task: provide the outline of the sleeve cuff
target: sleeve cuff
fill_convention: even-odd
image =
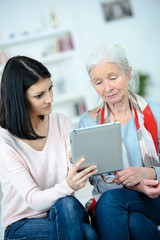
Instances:
[[[155,169],[157,177],[157,180],[160,181],[160,167],[152,167]]]

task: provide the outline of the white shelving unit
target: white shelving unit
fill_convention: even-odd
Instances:
[[[72,34],[74,30],[72,29],[68,29],[57,28],[49,30],[32,33],[29,33],[25,35],[17,37],[13,37],[9,39],[1,40],[0,43],[0,48],[3,47],[3,48],[5,47],[12,46],[17,44],[28,43],[30,41],[34,41],[49,38],[55,36],[60,36],[64,34],[66,32],[72,32]]]
[[[56,54],[45,57],[41,58],[40,61],[44,63],[42,64],[49,64],[47,63],[62,61],[68,58],[74,57],[75,56],[75,52],[72,50],[67,50],[67,51],[59,53],[54,53]]]
[[[76,88],[76,75],[74,72],[74,66],[73,62],[77,54],[77,43],[75,31],[72,29],[54,29],[47,31],[27,34],[24,36],[16,37],[0,41],[0,74],[1,76],[5,63],[5,59],[7,62],[7,58],[18,55],[25,55],[36,59],[44,64],[49,70],[53,78],[54,91],[54,100],[53,109],[59,112],[66,114],[72,121],[75,127],[78,127],[79,116],[86,109],[85,106],[86,99],[84,94],[75,94],[79,91]]]
[[[5,40],[7,41],[0,41],[0,53],[2,56],[0,55],[0,63],[2,58],[2,62],[5,61],[5,54],[7,59],[8,56],[20,55],[24,54],[32,57],[37,59],[42,62],[46,63],[50,62],[59,61],[73,56],[77,50],[77,46],[74,35],[74,31],[70,29],[56,29],[52,30],[38,33],[27,34],[26,36],[17,37],[8,39]],[[0,70],[2,70],[3,66],[4,65],[0,65]]]

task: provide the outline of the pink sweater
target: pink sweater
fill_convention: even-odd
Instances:
[[[70,150],[69,131],[73,126],[67,117],[61,114],[51,113],[49,117],[49,131],[47,140],[44,148],[41,152],[34,149],[22,140],[14,136],[4,129],[0,127],[0,179],[3,196],[1,206],[2,204],[2,211],[1,216],[2,226],[4,230],[9,225],[23,218],[48,218],[48,211],[53,204],[59,199],[67,195],[71,195],[74,191],[69,186],[66,181],[66,177],[71,165],[68,158],[68,154]]]

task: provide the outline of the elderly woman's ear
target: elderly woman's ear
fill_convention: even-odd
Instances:
[[[129,82],[131,80],[131,76],[132,68],[133,67],[129,66]]]

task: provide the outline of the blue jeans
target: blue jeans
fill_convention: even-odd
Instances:
[[[153,199],[150,198],[144,194],[133,190],[125,189],[112,189],[104,192],[98,201],[96,205],[95,211],[95,215],[97,227],[101,240],[130,240],[128,239],[137,240],[156,240],[160,239],[160,232],[157,227],[160,223],[160,197]]]
[[[98,238],[97,234],[93,228],[89,223],[88,215],[81,203],[73,196],[68,196],[58,200],[52,207],[49,212],[49,219],[35,218],[26,218],[18,221],[14,223],[6,229],[5,234],[5,240],[39,240],[43,239],[60,240],[84,240],[82,239],[89,240],[97,240]]]

